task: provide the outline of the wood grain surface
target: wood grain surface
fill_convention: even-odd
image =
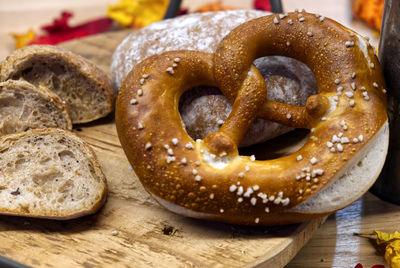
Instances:
[[[109,194],[106,205],[97,214],[70,221],[55,221],[4,216],[0,217],[0,255],[32,267],[216,267],[283,267],[291,260],[323,222],[326,218],[319,218],[307,223],[280,227],[246,227],[189,219],[171,213],[158,205],[142,187],[130,166],[120,145],[116,132],[113,113],[107,117],[92,123],[75,127],[74,132],[84,139],[94,148],[108,180]],[[94,36],[66,43],[62,46],[95,62],[108,73],[112,53],[121,40],[129,33],[120,31]]]

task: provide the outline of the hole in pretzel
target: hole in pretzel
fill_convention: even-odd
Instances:
[[[313,72],[303,63],[291,58],[280,56],[270,56],[257,59],[253,62],[264,77],[268,87],[267,98],[274,101],[285,103],[297,106],[304,106],[307,99],[310,95],[317,94],[317,84]],[[210,133],[216,132],[227,118],[232,108],[230,104],[218,88],[207,86],[199,86],[188,90],[181,96],[179,104],[179,111],[187,132],[194,140],[203,138]],[[297,151],[305,142],[308,136],[309,130],[297,129],[291,133],[292,128],[273,122],[262,119],[255,119],[241,144],[240,154],[245,155],[250,155],[255,154],[257,159],[264,160],[280,157]],[[257,150],[258,146],[251,146],[251,145],[263,143],[262,150]]]
[[[308,140],[310,131],[306,129],[296,129],[286,133],[279,136],[261,143],[245,147],[239,149],[239,154],[248,156],[255,155],[257,160],[267,160],[274,159],[286,156],[294,153],[298,151]]]

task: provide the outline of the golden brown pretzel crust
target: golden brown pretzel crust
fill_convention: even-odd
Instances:
[[[187,51],[169,52],[146,59],[132,70],[121,87],[116,110],[116,122],[120,141],[136,173],[147,190],[169,209],[184,215],[240,224],[280,224],[304,221],[311,217],[287,211],[301,203],[331,182],[350,160],[377,132],[387,120],[385,105],[384,84],[380,67],[371,47],[360,37],[332,20],[305,13],[294,12],[287,15],[273,15],[253,20],[238,27],[223,40],[215,55],[215,66],[212,54]],[[319,87],[319,94],[309,98],[305,107],[296,108],[283,104],[267,102],[262,104],[265,95],[264,80],[251,63],[255,57],[272,54],[289,56],[303,61],[314,71]],[[297,153],[282,158],[265,161],[256,161],[253,157],[239,156],[236,147],[257,112],[264,117],[289,125],[311,128],[310,139]],[[201,143],[193,141],[185,131],[178,110],[179,98],[183,92],[197,85],[219,86],[228,99],[234,103],[233,113],[217,133],[208,135]],[[365,46],[364,51],[358,48]]]

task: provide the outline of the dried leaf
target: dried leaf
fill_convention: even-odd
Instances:
[[[29,31],[23,34],[11,34],[14,39],[16,43],[15,48],[17,49],[26,46],[32,41],[35,39],[35,35],[33,30],[31,28]]]
[[[387,233],[375,230],[374,230],[372,234],[370,233],[354,233],[354,235],[363,236],[370,236],[375,235],[376,237],[376,241],[377,245],[380,245],[385,246],[385,256],[384,256],[386,261],[390,266],[392,268],[400,268],[400,232],[396,231],[393,233]]]
[[[218,11],[232,10],[236,9],[236,8],[229,6],[223,5],[222,2],[223,1],[216,1],[216,2],[205,4],[201,6],[193,12],[201,12]]]
[[[385,259],[390,266],[390,267],[395,268],[400,268],[400,242],[399,237],[396,237],[395,240],[386,246],[385,255]],[[400,235],[398,232],[394,232],[396,233],[399,235]]]
[[[65,41],[90,35],[109,31],[111,29],[113,21],[108,18],[101,18],[89,21],[78,25],[73,27],[69,25],[69,21],[73,16],[73,14],[69,12],[62,12],[60,17],[53,20],[53,22],[47,25],[42,26],[41,29],[46,32],[46,33],[38,37],[29,44],[48,44],[55,45]]]
[[[168,0],[121,0],[120,2],[114,5],[108,6],[107,15],[110,18],[118,22],[121,26],[126,27],[143,27],[157,21],[162,20],[167,9],[169,2]]]
[[[271,5],[269,0],[254,0],[254,8],[258,10],[269,11],[271,11]]]
[[[379,245],[383,243],[389,242],[395,239],[400,239],[400,233],[397,231],[396,230],[393,234],[391,233],[379,232],[381,231],[374,230],[375,235],[376,233],[377,241],[377,245]]]

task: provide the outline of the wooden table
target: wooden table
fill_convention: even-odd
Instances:
[[[353,267],[359,262],[369,267],[375,264],[385,264],[382,253],[378,253],[372,242],[366,238],[353,236],[353,232],[370,232],[375,229],[391,232],[400,228],[400,207],[380,200],[368,192],[364,197],[348,207],[330,216],[291,262],[286,267]],[[106,3],[115,1],[100,0],[72,1],[45,1],[35,1],[34,6],[32,1],[18,1],[0,0],[0,37],[8,37],[7,33],[11,31],[21,32],[49,21],[61,9],[72,5],[72,9],[83,21],[87,10],[87,18],[94,17],[104,11]],[[284,2],[284,9],[291,10],[297,7],[304,7],[310,11],[317,11],[322,14],[328,14],[347,25],[348,14],[338,10],[340,6],[348,4],[346,0],[334,1],[327,0],[321,1],[301,1],[289,0]],[[9,228],[28,230],[43,223],[43,229],[47,233],[49,228],[56,232],[62,227],[63,223],[56,223],[52,226],[39,220],[19,222],[18,218],[6,217],[1,219],[6,222]],[[223,239],[227,235],[236,234],[246,239],[259,235],[260,230],[250,232],[246,229],[230,230],[229,232],[223,229],[223,225],[218,225],[211,233],[214,238]],[[98,131],[94,128],[88,132],[84,129],[80,134],[99,150],[106,150],[118,144],[117,140],[104,147],[100,142],[90,138],[90,131]],[[84,230],[89,226],[97,228],[95,222],[90,219],[82,222],[76,221],[69,223],[71,227],[70,233],[74,233]],[[0,59],[12,51],[12,40],[5,38],[5,42],[0,45]],[[117,191],[122,195],[141,185],[131,185],[123,184],[111,189],[115,195]],[[171,229],[167,223],[170,218],[166,217],[165,232],[173,234],[172,239],[179,239],[180,234],[179,225]],[[111,264],[113,260],[126,257],[112,250],[104,253],[103,258],[108,259]],[[255,257],[252,252],[241,252],[237,255],[238,259],[248,260]],[[102,47],[95,46],[81,53],[89,58]],[[370,36],[376,45],[376,37],[371,32],[366,30],[361,24],[357,29]],[[117,238],[110,235],[108,240],[103,243],[116,243]],[[27,265],[38,265],[34,255]],[[125,215],[117,215],[121,221],[127,220]],[[50,259],[49,262],[57,266],[57,259]],[[280,233],[279,229],[272,229],[278,238]],[[70,245],[78,244],[78,240],[71,239]],[[55,238],[49,235],[43,238],[50,241]],[[144,211],[136,211],[131,209],[131,213],[147,213]],[[56,252],[64,249],[55,247],[51,250]],[[89,261],[80,265],[87,266],[94,263]],[[111,119],[106,117],[104,124],[108,124]],[[113,204],[113,206],[123,205],[130,209],[127,204]],[[185,1],[194,6],[196,1]],[[71,48],[73,42],[63,46]],[[32,243],[28,235],[26,243]],[[103,131],[102,135],[108,135],[107,131]],[[318,227],[319,223],[315,222],[314,228]],[[160,265],[168,263],[167,259],[164,263],[157,263]],[[99,160],[107,162],[108,158]],[[111,229],[112,223],[103,223],[108,224]],[[79,253],[71,252],[72,256]],[[149,228],[148,232],[152,232],[152,228]],[[0,254],[7,255],[7,251]],[[134,228],[130,231],[135,234]],[[107,70],[108,66],[102,66]],[[119,158],[124,159],[122,154]],[[103,245],[92,245],[95,247]],[[127,170],[130,165],[126,165]],[[163,237],[161,233],[158,237]],[[54,240],[54,245],[58,244]],[[15,245],[17,250],[19,245]],[[125,241],[131,243],[134,241]],[[37,231],[41,231],[40,227]],[[156,246],[153,250],[157,250]],[[12,248],[8,250],[16,250]]]

